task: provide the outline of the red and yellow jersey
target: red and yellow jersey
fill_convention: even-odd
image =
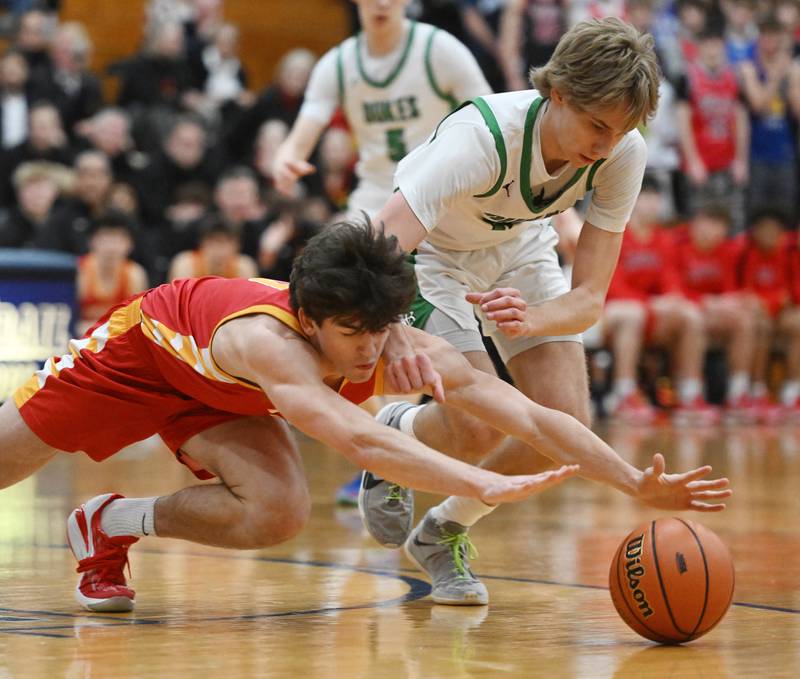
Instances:
[[[232,279],[207,277],[196,279],[180,279],[148,291],[141,299],[141,331],[152,343],[152,354],[164,378],[181,393],[219,410],[247,415],[280,414],[260,387],[228,374],[216,364],[211,354],[211,344],[215,332],[224,323],[238,317],[255,314],[266,314],[274,317],[299,334],[303,335],[298,319],[290,304],[288,283],[259,278],[249,279]],[[383,390],[383,364],[380,360],[371,378],[363,383],[354,383],[344,380],[338,391],[341,396],[354,403],[360,403]]]

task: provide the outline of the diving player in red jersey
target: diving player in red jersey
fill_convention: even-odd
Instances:
[[[416,291],[414,275],[395,239],[361,225],[341,224],[316,236],[296,261],[290,285],[269,280],[185,279],[152,289],[110,311],[83,339],[70,341],[69,353],[51,360],[0,409],[0,488],[25,479],[61,451],[83,450],[98,462],[130,443],[158,433],[173,452],[201,478],[218,477],[221,483],[186,488],[166,497],[127,499],[116,493],[97,496],[74,510],[68,520],[68,540],[82,575],[75,593],[79,603],[92,611],[128,611],[134,607],[134,594],[123,577],[128,548],[143,535],[158,535],[229,548],[250,549],[277,544],[294,536],[309,518],[310,498],[300,459],[287,422],[338,451],[359,466],[426,491],[472,497],[493,504],[520,500],[576,474],[602,481],[653,506],[671,510],[716,511],[725,507],[717,501],[730,495],[727,479],[701,481],[711,470],[707,466],[682,474],[664,474],[664,457],[654,455],[653,466],[642,472],[623,461],[601,440],[568,415],[536,405],[512,387],[472,367],[447,342],[408,328],[415,362],[439,398],[465,410],[567,465],[554,472],[525,476],[505,476],[447,457],[398,431],[375,422],[369,414],[354,405],[377,393],[397,392],[395,372],[383,368],[382,354],[390,326],[406,311]]]

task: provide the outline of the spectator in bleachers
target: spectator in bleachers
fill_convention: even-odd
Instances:
[[[240,112],[233,117],[225,134],[225,142],[232,157],[243,157],[250,153],[260,126],[267,120],[278,119],[291,126],[297,118],[311,71],[316,61],[314,54],[306,49],[294,49],[284,55],[277,66],[275,81],[260,93],[253,104]]]
[[[786,339],[785,351],[786,363],[785,378],[779,394],[779,401],[786,410],[786,414],[796,421],[800,420],[800,242],[795,231],[790,237],[789,266],[790,304],[781,315],[779,327],[782,334]]]
[[[532,2],[528,0],[508,0],[501,19],[499,38],[499,53],[508,90],[523,90],[529,88],[528,73],[531,67],[545,64],[553,52],[558,41],[566,30],[567,25],[566,4],[560,0],[548,0],[544,2]]]
[[[713,18],[709,16],[709,3],[704,0],[675,0],[664,3],[654,22],[653,32],[658,52],[662,60],[662,67],[668,79],[675,85],[685,75],[689,64],[694,62],[698,55],[698,36],[714,23]]]
[[[683,212],[684,207],[680,202],[679,186],[680,156],[677,124],[675,115],[676,97],[674,88],[662,73],[659,85],[659,101],[655,116],[646,125],[639,128],[648,148],[646,172],[659,183],[662,194],[663,218],[672,219],[676,212]],[[627,4],[628,21],[643,33],[651,33],[654,20],[654,0],[629,0]]]
[[[175,191],[172,201],[167,207],[165,213],[165,227],[162,233],[162,252],[170,259],[180,251],[194,249],[197,241],[197,227],[204,215],[208,213],[212,206],[212,190],[203,183],[189,182],[178,187]]]
[[[186,60],[183,30],[179,24],[173,23],[155,24],[146,38],[144,49],[132,58],[111,67],[111,72],[121,75],[121,82],[117,103],[128,110],[134,117],[136,135],[147,150],[156,146],[169,117],[184,109],[184,95],[191,89],[191,74]]]
[[[241,277],[246,278],[258,276],[258,267],[252,258],[241,253],[241,241],[236,232],[229,226],[214,216],[209,216],[204,220],[200,230],[198,247],[193,250],[180,252],[173,259],[170,266],[168,280],[207,276],[219,276],[227,278]]]
[[[724,6],[726,17],[726,29],[725,33],[727,61],[734,66],[744,61],[752,61],[755,55],[756,43],[759,33],[755,19],[755,0],[729,0]]]
[[[77,291],[80,317],[76,325],[79,336],[95,323],[110,307],[149,287],[147,275],[141,266],[129,258],[134,246],[134,227],[123,214],[108,212],[93,219],[89,230],[88,253],[78,260]]]
[[[625,0],[573,0],[567,4],[568,6],[568,24],[570,27],[581,21],[613,16],[627,21],[627,4]]]
[[[143,205],[146,219],[152,224],[162,223],[165,209],[173,200],[178,187],[191,182],[203,184],[210,189],[214,186],[221,167],[221,163],[216,153],[210,146],[206,130],[201,120],[193,116],[186,115],[176,118],[162,145],[161,150],[154,155],[147,170],[144,182],[146,199]]]
[[[775,16],[784,28],[789,36],[792,47],[792,52],[795,57],[800,56],[800,2],[797,0],[778,0],[775,4]]]
[[[690,208],[694,211],[707,205],[723,203],[729,205],[735,233],[741,232],[744,226],[744,186],[748,178],[749,128],[746,111],[740,100],[740,92],[735,71],[726,63],[724,42],[720,29],[711,27],[700,36],[697,62],[689,64],[686,77],[682,78],[677,88],[679,135],[685,171],[688,178],[687,188]]]
[[[110,163],[107,157],[99,151],[84,151],[77,155],[73,165],[75,179],[73,195],[65,200],[53,218],[46,235],[47,247],[79,255],[86,253],[88,249],[90,231],[93,221],[105,213],[107,209],[107,201],[113,178]]]
[[[497,92],[508,90],[501,65],[499,34],[501,19],[507,0],[464,0],[462,7],[463,22],[465,31],[465,43],[474,55],[492,90]]]
[[[225,23],[219,27],[212,43],[204,48],[190,63],[194,88],[192,108],[211,120],[216,122],[219,117],[223,122],[237,111],[239,107],[253,103],[254,95],[247,90],[247,75],[239,56],[239,28],[233,24]]]
[[[698,211],[690,223],[685,238],[677,238],[674,257],[684,296],[699,306],[702,312],[709,344],[721,346],[725,350],[729,375],[726,403],[731,418],[747,420],[750,416],[749,401],[750,373],[753,357],[755,338],[755,317],[740,290],[737,279],[737,266],[741,251],[741,240],[729,238],[731,222],[728,210],[720,207],[706,206]]]
[[[76,123],[92,116],[101,108],[103,100],[100,82],[97,76],[88,70],[91,55],[92,45],[85,27],[78,22],[68,22],[60,25],[56,30],[50,43],[51,68],[35,73],[31,80],[31,88],[34,98],[52,102],[60,112],[65,130],[70,136],[74,136]]]
[[[322,188],[322,194],[329,206],[329,217],[336,213],[341,213],[347,210],[349,196],[355,187],[355,165],[357,158],[352,137],[348,131],[337,127],[330,127],[323,135],[320,141],[319,156],[319,161],[317,166],[318,178]]]
[[[3,213],[0,223],[0,247],[48,247],[48,236],[51,232],[58,198],[71,190],[73,179],[71,171],[61,165],[40,161],[21,164],[13,174],[13,183],[16,193],[16,206]]]
[[[55,106],[47,102],[38,102],[29,108],[27,127],[28,133],[26,140],[14,147],[4,152],[0,158],[0,166],[3,178],[0,182],[0,198],[3,204],[13,204],[14,196],[11,180],[14,172],[22,163],[33,161],[46,161],[67,166],[72,165],[73,151],[68,142],[68,138],[62,126],[59,113]]]
[[[240,237],[243,252],[254,259],[258,259],[260,237],[270,222],[271,214],[263,201],[256,175],[246,166],[235,166],[222,174],[214,189],[213,201],[221,220]]]
[[[754,215],[750,223],[747,243],[740,259],[740,281],[743,291],[751,294],[750,303],[754,306],[757,331],[751,377],[751,403],[756,418],[763,423],[772,424],[780,418],[781,411],[771,403],[767,386],[767,378],[769,361],[784,310],[788,307],[790,300],[789,261],[790,256],[785,217],[779,211],[765,210]],[[788,332],[788,343],[800,341],[800,334],[794,337]]]
[[[37,77],[42,74],[46,74],[52,67],[49,51],[50,42],[54,27],[57,21],[56,17],[52,17],[40,9],[31,9],[19,16],[13,46],[24,56],[29,68],[31,75]]]
[[[607,411],[625,421],[641,424],[653,422],[656,412],[637,386],[637,371],[643,348],[649,346],[664,348],[671,354],[681,416],[703,423],[713,421],[715,415],[702,398],[702,367],[706,344],[705,331],[699,309],[683,297],[681,283],[674,266],[672,252],[672,234],[660,224],[663,200],[658,184],[647,176],[624,235],[618,264],[609,288],[603,319],[603,326],[609,341],[614,360],[612,391],[606,403]]]
[[[28,85],[29,77],[29,69],[27,63],[21,53],[17,51],[7,51],[0,60],[0,148],[9,149],[22,143],[26,140],[28,132],[27,118],[29,113],[30,97]]]
[[[131,133],[130,116],[123,109],[116,107],[105,107],[80,126],[80,133],[92,148],[103,152],[110,160],[115,180],[129,184],[141,194],[142,173],[147,168],[149,161],[148,157],[136,149]]]
[[[788,35],[782,25],[772,16],[760,22],[757,47],[752,61],[744,61],[739,65],[743,90],[750,114],[750,166],[748,192],[748,208],[752,213],[768,207],[781,211],[794,221],[797,205],[797,141],[791,116],[788,95],[789,77],[792,61],[791,47]]]

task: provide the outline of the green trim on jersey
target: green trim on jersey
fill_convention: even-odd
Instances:
[[[492,110],[482,97],[478,97],[469,102],[476,106],[481,114],[494,139],[495,147],[499,157],[500,163],[500,173],[496,182],[487,192],[475,195],[476,198],[482,198],[490,196],[496,193],[501,187],[505,178],[507,170],[507,154],[503,135],[497,120]]]
[[[342,44],[340,44],[337,49],[337,81],[339,101],[340,106],[344,106],[345,92],[343,56],[343,51]]]
[[[361,56],[361,49],[363,42],[363,32],[359,33],[356,38],[356,57],[358,69],[361,76],[367,83],[373,87],[380,88],[386,88],[396,78],[404,66],[411,48],[417,24],[416,22],[411,22],[411,25],[406,43],[402,54],[397,64],[392,72],[382,81],[376,81],[369,77],[365,71]]]
[[[416,285],[416,296],[409,308],[409,312],[405,317],[410,326],[422,330],[424,330],[429,318],[436,307],[430,302],[423,297],[418,284]],[[406,257],[407,261],[413,266],[415,266],[416,254],[416,250],[412,250]]]
[[[569,181],[557,191],[555,195],[546,199],[543,194],[544,188],[539,196],[534,196],[530,181],[530,177],[532,158],[532,151],[533,129],[544,98],[538,98],[532,102],[526,115],[524,128],[523,143],[520,166],[520,190],[527,207],[534,214],[542,213],[561,197],[564,193],[580,180],[587,168],[583,167],[576,171]],[[591,166],[590,179],[592,179],[596,170],[606,159],[600,159]]]
[[[437,96],[448,103],[452,109],[457,109],[459,102],[452,95],[447,93],[440,89],[435,79],[430,57],[432,48],[433,38],[440,29],[434,29],[430,34],[426,43],[424,59],[426,72],[429,83],[431,87]]]
[[[593,183],[594,177],[597,171],[606,159],[602,158],[595,162],[592,166],[589,173],[587,180],[587,191],[593,190]]]

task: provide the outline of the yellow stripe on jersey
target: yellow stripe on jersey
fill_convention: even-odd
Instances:
[[[71,339],[68,344],[68,353],[61,356],[48,359],[42,368],[38,371],[12,395],[15,403],[19,409],[38,391],[43,387],[48,377],[58,378],[62,370],[73,368],[76,360],[80,360],[81,352],[97,353],[103,349],[108,341],[122,335],[141,321],[141,296],[125,306],[118,309],[110,316],[106,322],[96,328],[89,337],[78,339]]]

